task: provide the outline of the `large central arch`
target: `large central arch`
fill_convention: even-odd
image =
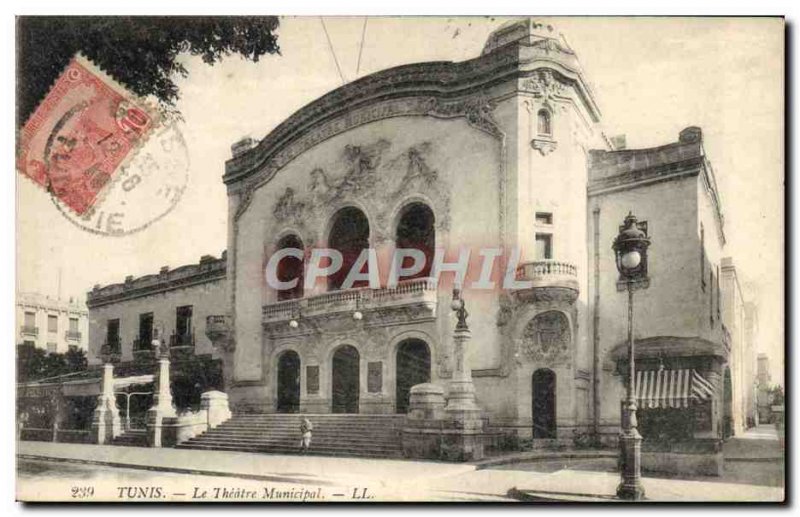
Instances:
[[[397,349],[396,358],[396,412],[405,414],[408,410],[411,387],[418,384],[426,383],[431,381],[431,354],[428,344],[421,339],[411,338],[401,342]]]
[[[401,281],[416,278],[422,278],[430,276],[433,261],[435,244],[435,219],[433,211],[426,204],[419,202],[413,202],[403,207],[396,229],[396,248],[401,249],[415,249],[423,252],[425,259],[425,264],[421,271],[415,274],[400,278]],[[411,257],[406,257],[402,266],[409,267],[412,261]]]
[[[340,251],[343,257],[342,267],[335,273],[328,276],[328,290],[337,290],[341,288],[350,270],[363,250],[369,247],[370,228],[367,217],[360,209],[351,206],[343,208],[334,215],[328,238],[328,247]],[[367,281],[356,281],[352,287],[360,287],[368,285]],[[366,273],[366,264],[361,271]]]
[[[355,347],[348,345],[343,345],[335,351],[332,358],[331,401],[332,413],[359,413],[360,376],[360,356],[358,351]]]

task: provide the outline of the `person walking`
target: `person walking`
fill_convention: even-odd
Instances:
[[[301,436],[300,449],[303,454],[307,453],[310,447],[312,435],[313,425],[307,417],[303,417],[300,426]]]

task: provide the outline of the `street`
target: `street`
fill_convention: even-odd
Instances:
[[[145,500],[222,502],[227,501],[357,502],[380,501],[515,501],[508,493],[513,489],[544,493],[571,494],[575,497],[609,497],[618,481],[615,458],[606,453],[601,458],[565,452],[561,458],[531,459],[502,464],[461,464],[425,461],[338,458],[162,449],[56,444],[44,442],[21,442],[18,451],[18,497],[23,500],[57,500],[124,501]],[[781,449],[775,433],[765,426],[726,442],[724,471],[721,477],[683,477],[678,479],[646,473],[643,480],[650,500],[782,500],[784,468]]]

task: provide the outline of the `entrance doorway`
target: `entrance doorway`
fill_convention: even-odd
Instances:
[[[404,414],[408,411],[411,387],[418,384],[430,382],[431,378],[431,356],[428,344],[419,339],[409,339],[404,341],[398,346],[396,358],[396,412]]]
[[[337,349],[332,358],[332,413],[359,413],[360,374],[359,365],[360,357],[358,351],[353,346],[345,345]]]
[[[538,369],[533,373],[532,380],[532,405],[533,439],[552,439],[556,438],[556,375],[551,369]]]
[[[278,358],[278,371],[277,380],[278,384],[277,397],[277,412],[282,413],[294,413],[299,412],[300,406],[300,359],[297,353],[293,351],[286,351]]]

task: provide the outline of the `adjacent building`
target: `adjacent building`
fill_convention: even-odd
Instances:
[[[205,333],[207,316],[224,312],[226,281],[226,258],[224,252],[220,259],[209,255],[201,257],[200,262],[171,269],[167,266],[162,267],[158,273],[135,278],[131,276],[126,277],[124,282],[105,286],[95,286],[87,295],[87,305],[89,309],[89,333],[90,337],[89,358],[90,364],[99,364],[104,351],[114,355],[123,363],[153,358],[153,340],[167,341],[174,351],[183,355],[212,355],[212,345]]]
[[[73,347],[79,349],[87,350],[89,341],[88,330],[88,311],[86,305],[77,301],[73,298],[66,300],[54,298],[36,293],[18,293],[16,304],[17,331],[16,344],[28,345],[45,350],[49,353],[63,353]]]

